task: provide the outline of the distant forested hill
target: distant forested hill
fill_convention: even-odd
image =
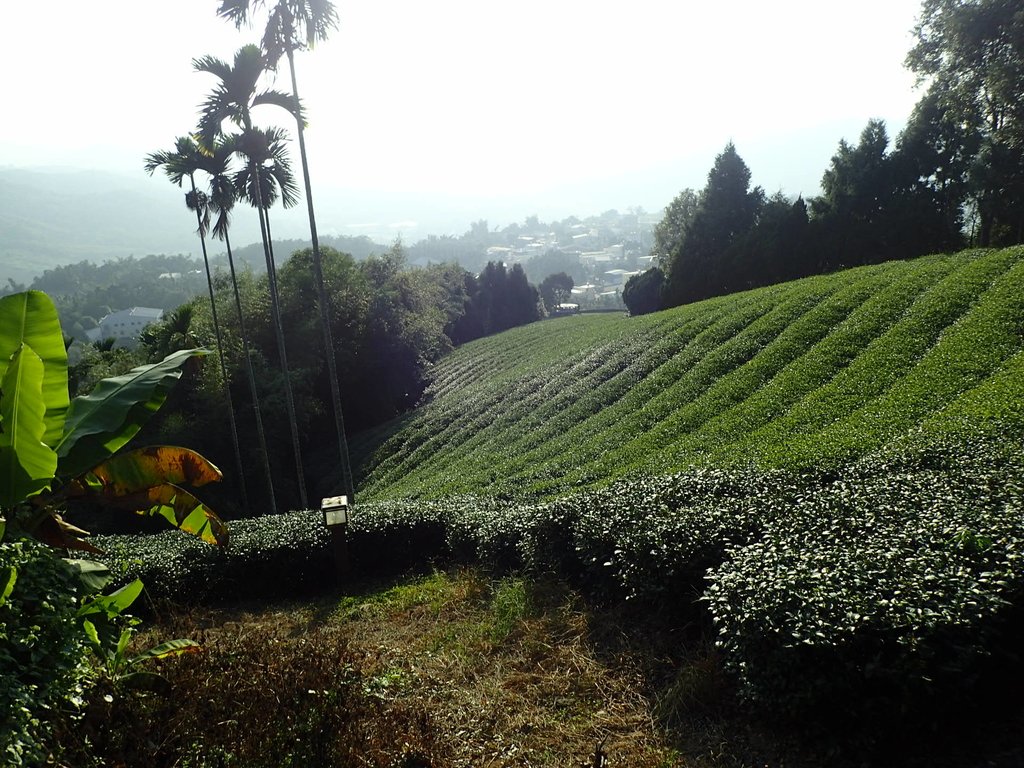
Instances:
[[[177,202],[181,193],[168,185],[166,190],[154,188],[140,171],[139,180],[110,174],[64,170],[44,171],[0,168],[0,282],[6,283],[8,278],[27,283],[46,269],[86,259],[99,262],[114,258],[153,253],[188,253],[199,251],[188,222],[167,214]]]

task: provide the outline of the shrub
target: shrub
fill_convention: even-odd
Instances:
[[[151,598],[190,602],[204,602],[260,596],[292,596],[315,590],[319,584],[330,580],[329,538],[319,512],[305,511],[233,521],[231,546],[226,549],[210,547],[192,536],[173,530],[151,535],[95,537],[94,543],[107,553],[99,558],[109,564],[118,582],[141,578]]]
[[[0,603],[0,762],[9,766],[40,765],[45,757],[44,746],[50,721],[57,711],[72,708],[79,699],[87,669],[88,650],[81,626],[75,618],[82,586],[78,576],[47,547],[32,540],[7,539],[0,543],[0,575],[16,568],[16,581],[10,595]]]
[[[623,300],[632,316],[636,316],[658,311],[663,307],[662,293],[665,285],[665,277],[663,271],[656,266],[642,273],[629,278],[623,290]]]
[[[759,539],[731,549],[728,558],[709,574],[708,600],[728,666],[737,676],[748,699],[795,715],[817,709],[855,714],[856,703],[879,714],[905,710],[931,696],[964,692],[978,676],[1024,594],[1024,509],[1018,466],[996,453],[984,450],[952,463],[940,452],[923,451],[904,464],[866,463],[790,504],[774,516]]]

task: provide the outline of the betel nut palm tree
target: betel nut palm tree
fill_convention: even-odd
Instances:
[[[277,509],[272,472],[270,467],[267,443],[251,354],[251,347],[242,306],[229,232],[231,214],[238,196],[234,175],[231,169],[231,161],[238,151],[237,140],[233,134],[219,138],[201,160],[202,169],[209,176],[209,206],[216,215],[212,230],[213,235],[225,243],[234,300],[238,321],[257,434],[258,446],[267,482],[271,515],[276,513]]]
[[[278,0],[271,5],[262,41],[262,48],[269,66],[275,68],[282,55],[287,58],[293,94],[297,100],[299,96],[294,55],[296,50],[310,48],[326,39],[330,31],[337,27],[338,17],[334,4],[328,0]],[[296,115],[296,127],[309,221],[313,259],[314,279],[317,291],[320,319],[325,350],[339,452],[343,471],[343,481],[351,502],[354,502],[354,486],[349,459],[340,394],[338,373],[313,202],[308,160],[304,134],[305,124],[300,115]],[[267,5],[266,0],[222,0],[217,13],[240,27],[250,22],[255,11]]]
[[[206,275],[215,335],[222,376],[222,381],[238,474],[243,507],[249,508],[249,501],[243,471],[243,466],[226,364],[223,349],[222,336],[217,312],[213,285],[206,244],[206,236],[210,221],[209,201],[206,194],[198,190],[195,181],[195,174],[201,169],[202,153],[192,137],[184,136],[176,138],[174,150],[158,151],[146,156],[144,169],[150,176],[161,167],[170,181],[181,188],[187,177],[190,187],[186,194],[186,206],[195,212],[197,224],[197,233],[200,240]]]
[[[228,120],[241,130],[236,140],[238,152],[245,158],[249,181],[266,178],[259,164],[267,159],[260,151],[268,149],[269,139],[258,134],[252,120],[252,109],[262,105],[278,106],[301,119],[301,111],[297,100],[290,94],[271,89],[258,90],[259,81],[265,71],[265,59],[256,45],[247,45],[237,50],[232,64],[210,55],[192,61],[196,71],[214,75],[218,80],[212,92],[202,104],[198,135],[201,145],[209,152],[223,132],[223,124]],[[276,283],[275,268],[267,221],[267,201],[263,200],[264,183],[250,183],[250,199],[259,214],[271,303],[271,310],[283,379],[287,412],[291,433],[300,501],[302,508],[308,507],[296,415]]]

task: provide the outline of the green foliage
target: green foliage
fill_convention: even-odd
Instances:
[[[75,572],[43,545],[29,540],[7,538],[0,542],[0,573],[17,574],[16,580],[8,579],[5,600],[0,601],[0,761],[9,766],[42,765],[47,754],[41,744],[47,732],[47,721],[59,712],[73,713],[82,691],[82,684],[88,670],[86,640],[76,619],[79,598],[85,589]]]
[[[197,454],[180,448],[128,454],[100,464],[126,444],[164,401],[171,385],[181,376],[181,367],[202,350],[177,352],[160,363],[137,368],[124,377],[104,380],[90,396],[75,398],[70,407],[65,407],[68,374],[55,307],[43,293],[9,295],[0,301],[0,313],[14,318],[7,340],[22,338],[4,363],[5,372],[0,380],[0,468],[4,482],[0,498],[0,507],[21,530],[57,547],[91,548],[77,537],[82,531],[64,523],[59,514],[69,497],[95,497],[107,504],[150,515],[162,515],[173,524],[221,545],[227,542],[227,529],[210,509],[168,479],[201,484],[220,477],[219,471]],[[59,479],[58,487],[34,500],[32,509],[24,504]],[[48,355],[45,361],[25,342],[28,338]]]
[[[744,695],[766,707],[796,715],[821,704],[854,714],[853,703],[891,713],[942,693],[965,692],[987,673],[986,657],[1015,643],[1012,620],[1024,594],[1021,464],[1018,454],[966,435],[945,444],[865,459],[838,472],[795,473],[781,470],[696,469],[674,475],[623,480],[605,488],[538,504],[466,497],[434,501],[395,501],[360,504],[351,526],[349,542],[357,574],[393,573],[427,565],[479,559],[496,568],[556,569],[609,596],[635,599],[693,620],[714,619],[722,652]],[[318,513],[307,512],[235,523],[236,546],[227,553],[197,546],[175,532],[149,537],[112,537],[103,541],[115,571],[151,579],[155,595],[178,600],[281,593],[280,574],[288,573],[288,589],[313,589],[329,580],[328,542]],[[495,632],[504,633],[529,610],[528,598],[513,582],[495,600]],[[285,531],[286,545],[262,531]]]
[[[887,263],[712,300],[640,318],[584,317],[571,324],[534,324],[466,345],[435,366],[426,404],[389,430],[378,430],[357,448],[369,461],[349,536],[355,569],[360,574],[399,572],[428,564],[478,560],[503,568],[559,569],[595,590],[715,623],[720,651],[745,697],[775,711],[796,714],[822,707],[853,714],[908,712],[930,699],[966,695],[1014,662],[1004,651],[1018,645],[1024,549],[1022,501],[1024,250],[1008,248]],[[289,583],[312,589],[330,573],[328,540],[317,512],[236,523],[235,536],[246,545],[227,554],[203,548],[176,533],[105,541],[123,578],[151,578],[160,595],[177,599],[278,591],[285,572]],[[508,616],[521,614],[520,598],[509,592]],[[167,564],[144,572],[135,560]]]
[[[928,100],[934,100],[941,111],[932,114],[933,135],[924,142],[924,147],[946,157],[935,158],[931,164],[939,190],[952,193],[955,204],[964,204],[976,217],[975,237],[980,245],[1020,243],[1024,237],[1024,155],[1021,151],[1024,128],[1019,106],[1024,96],[1024,18],[1015,4],[996,0],[927,0],[915,28],[916,44],[907,57],[907,64],[921,79],[930,81],[930,87],[921,103],[928,109]]]
[[[0,477],[3,483],[0,493],[0,508],[11,509],[16,504],[48,487],[56,472],[57,455],[43,440],[46,428],[45,419],[46,408],[42,388],[44,364],[32,349],[22,344],[11,357],[6,372],[0,381]]]
[[[105,682],[117,688],[143,690],[166,693],[170,687],[168,681],[157,673],[135,669],[143,663],[199,651],[201,646],[192,640],[180,639],[166,641],[135,654],[129,654],[129,647],[141,621],[126,613],[143,591],[143,583],[137,579],[108,594],[93,594],[83,600],[77,614],[93,652],[101,664],[101,674]]]
[[[553,313],[560,303],[567,301],[574,285],[573,279],[567,274],[563,272],[549,274],[544,278],[539,287],[539,292],[548,313]]]
[[[996,452],[959,450],[955,465],[936,469],[934,456],[925,462],[882,463],[851,472],[775,510],[761,537],[730,551],[727,559],[711,571],[706,598],[719,630],[719,644],[748,697],[770,707],[787,707],[794,715],[818,706],[854,715],[853,703],[896,713],[913,701],[968,692],[990,657],[1006,641],[1006,622],[1019,608],[1024,589],[1021,566],[1024,555],[1024,514],[1019,458],[1010,464]],[[998,663],[1013,665],[1010,658],[998,657]]]
[[[171,521],[186,529],[197,529],[191,495],[164,481],[168,478],[199,483],[219,478],[219,472],[197,456],[181,449],[122,455],[105,464],[95,465],[122,447],[164,400],[168,386],[180,376],[181,365],[196,354],[193,350],[116,380],[104,380],[90,398],[77,398],[67,407],[67,367],[56,309],[44,294],[28,293],[0,299],[0,315],[10,320],[2,343],[16,342],[12,352],[2,359],[4,372],[0,380],[0,466],[4,475],[0,509],[22,531],[55,546],[90,548],[76,538],[81,531],[64,523],[58,513],[69,496],[99,496],[109,503],[127,503],[129,509],[154,514],[173,506]],[[79,609],[78,598],[105,582],[104,570],[88,563],[63,561],[42,545],[9,537],[6,518],[0,533],[0,680],[0,753],[9,765],[39,765],[47,757],[43,743],[56,710],[78,706],[87,640],[102,658],[109,676],[127,679],[126,668],[153,655],[136,658],[126,656],[133,627],[121,625],[122,613],[141,592],[141,582],[134,583],[109,596],[91,596]],[[202,505],[202,529],[217,529],[211,538],[226,544],[226,529],[216,516]],[[161,654],[182,652],[192,646],[176,642],[158,650]],[[42,496],[38,494],[70,469],[54,490]],[[91,466],[89,475],[74,477]]]
[[[730,248],[754,228],[763,200],[761,188],[749,189],[751,172],[730,142],[717,157],[695,207],[692,195],[685,191],[672,203],[682,208],[677,212],[670,207],[669,215],[682,221],[673,221],[673,232],[667,236],[663,247],[671,245],[674,249],[666,255],[666,280],[664,298],[667,307],[738,290],[743,284],[741,274],[726,261]],[[691,219],[688,210],[693,210]]]
[[[43,441],[52,447],[62,435],[64,414],[69,404],[67,384],[67,356],[58,316],[51,300],[44,294],[38,291],[29,291],[0,298],[0,379],[4,376],[11,358],[22,345],[32,350],[43,362],[43,373],[41,382],[42,400],[45,410],[45,430]]]
[[[230,548],[208,547],[193,537],[173,530],[147,536],[96,536],[93,540],[105,552],[98,558],[109,564],[117,583],[125,584],[135,579],[143,580],[150,598],[192,603],[216,600],[229,596],[233,599],[255,596],[294,596],[304,591],[312,591],[334,582],[328,535],[319,512],[293,512],[234,521],[231,526],[232,538]]]

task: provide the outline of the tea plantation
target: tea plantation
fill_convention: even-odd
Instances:
[[[959,253],[865,267],[719,298],[639,318],[603,315],[551,319],[465,345],[435,367],[432,384],[419,409],[354,443],[360,479],[351,538],[357,570],[396,571],[421,563],[481,560],[502,567],[556,569],[600,594],[672,609],[689,621],[706,621],[743,697],[777,712],[804,713],[819,707],[906,713],[923,701],[986,690],[1020,668],[1018,650],[1024,635],[1024,248]],[[327,542],[315,512],[298,512],[278,518],[234,522],[232,552],[207,551],[173,532],[141,541],[119,536],[104,543],[127,574],[141,574],[156,594],[171,596],[258,593],[287,579],[290,590],[328,569]]]

